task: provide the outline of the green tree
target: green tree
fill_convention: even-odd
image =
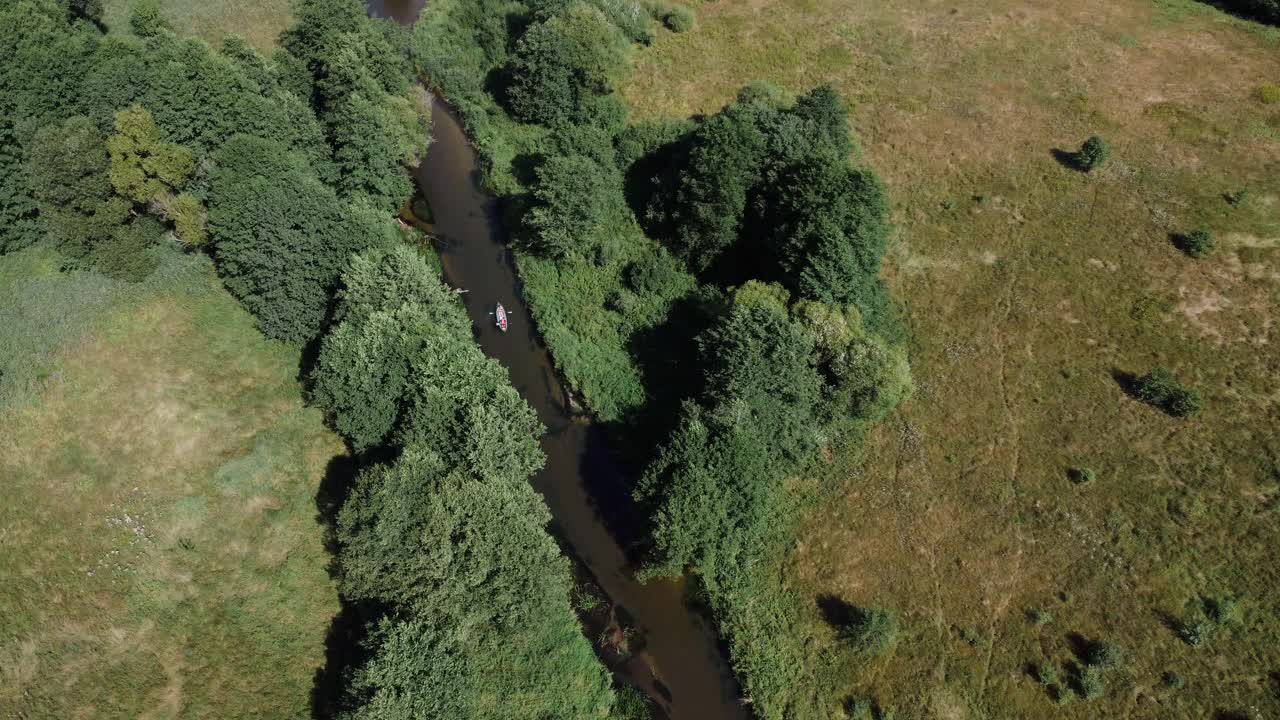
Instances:
[[[399,245],[391,250],[374,249],[355,257],[343,277],[343,288],[339,291],[334,326],[324,338],[313,375],[313,399],[328,411],[334,425],[358,451],[384,443],[400,420],[413,370],[414,358],[429,347],[433,352],[462,352],[459,341],[446,348],[436,338],[469,339],[470,325],[455,300],[417,252]]]
[[[536,170],[536,182],[531,193],[533,201],[525,219],[529,235],[528,244],[535,251],[550,257],[561,258],[573,252],[585,252],[595,244],[598,234],[607,220],[616,210],[616,200],[620,191],[616,170],[605,167],[585,155],[555,154],[544,159]]]
[[[171,29],[167,20],[163,15],[160,8],[159,0],[133,0],[130,5],[129,24],[135,35],[143,38],[152,37]]]
[[[580,122],[594,112],[598,99],[612,92],[627,64],[629,46],[617,28],[597,8],[576,2],[564,11],[532,25],[518,40],[508,67],[510,80],[507,96],[511,111],[519,120],[553,126]]]
[[[541,529],[551,518],[535,491],[526,483],[489,483],[451,465],[427,449],[410,447],[394,465],[374,467],[361,475],[338,520],[346,594],[398,607],[375,627],[370,640],[371,659],[354,674],[347,718],[361,720],[428,718],[526,719],[607,717],[613,700],[610,684],[569,607],[569,568],[553,540]],[[501,699],[495,699],[494,688],[501,688]]]
[[[112,195],[108,174],[109,162],[104,138],[90,118],[73,116],[62,123],[46,127],[37,132],[28,154],[26,171],[32,194],[38,205],[43,229],[60,251],[71,258],[86,258],[96,244],[108,237],[123,220],[118,208],[110,202]]]
[[[1074,159],[1079,169],[1089,172],[1099,167],[1106,162],[1110,155],[1110,149],[1106,141],[1099,136],[1093,135],[1086,140],[1075,154]]]
[[[182,187],[190,177],[195,167],[193,154],[187,148],[163,141],[151,113],[141,106],[136,104],[115,114],[115,133],[106,140],[110,158],[109,178],[117,193],[137,203],[146,204],[156,200],[163,194],[173,193]]]
[[[780,257],[784,280],[800,297],[832,304],[855,304],[865,320],[876,321],[883,314],[886,298],[879,272],[889,233],[888,210],[882,185],[872,172],[849,168],[844,161],[820,156],[811,156],[783,174],[774,187],[770,201],[771,225],[768,231],[774,248]]]
[[[231,138],[215,157],[216,166],[211,174],[209,198],[209,228],[220,270],[229,289],[255,314],[262,332],[285,341],[305,341],[320,333],[333,290],[351,256],[365,249],[393,243],[395,230],[382,214],[364,205],[344,203],[312,174],[304,159],[275,141],[242,135]]]

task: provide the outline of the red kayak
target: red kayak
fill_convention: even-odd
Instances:
[[[495,310],[496,326],[504,333],[507,331],[508,323],[507,315],[504,307],[499,303],[498,303]]]

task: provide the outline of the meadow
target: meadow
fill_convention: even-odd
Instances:
[[[902,718],[1136,717],[1270,717],[1280,713],[1280,607],[1277,603],[1280,487],[1280,354],[1274,351],[1280,294],[1280,109],[1264,87],[1280,81],[1280,34],[1200,4],[1173,0],[1031,6],[1008,2],[760,0],[695,4],[698,19],[689,33],[665,33],[639,53],[625,96],[639,118],[713,113],[752,78],[766,78],[795,93],[828,80],[849,100],[864,159],[885,179],[896,225],[885,270],[907,319],[917,395],[871,434],[856,469],[804,518],[800,540],[782,558],[778,586],[804,599],[812,657],[822,657],[834,713],[858,717],[869,704]],[[874,661],[846,652],[823,612],[834,601],[898,612],[901,628],[897,644]],[[1204,395],[1204,411],[1194,418],[1173,418],[1131,397],[1132,379],[1161,364]],[[1111,161],[1088,175],[1063,162],[1092,133],[1107,139]],[[1124,656],[1104,673],[1101,699],[1085,683],[1091,648],[1102,641]],[[1200,227],[1211,231],[1218,247],[1207,259],[1193,259],[1178,248],[1177,237]]]
[[[223,36],[229,33],[240,35],[261,51],[267,54],[276,47],[279,34],[292,23],[291,0],[262,0],[251,2],[244,0],[159,0],[161,14],[180,35],[199,37],[215,47],[220,46]],[[130,0],[104,0],[103,21],[112,32],[130,34],[129,19]]]
[[[0,706],[23,717],[120,718],[308,717],[315,674],[325,663],[325,637],[339,604],[315,499],[323,478],[346,455],[342,442],[324,427],[321,411],[303,407],[297,381],[298,349],[261,337],[250,316],[220,285],[207,258],[170,252],[150,279],[135,285],[84,272],[62,272],[58,255],[38,247],[0,258],[0,460],[0,577]]]

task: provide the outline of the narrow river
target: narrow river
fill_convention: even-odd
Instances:
[[[682,580],[636,581],[624,553],[593,506],[588,486],[623,472],[600,430],[570,413],[568,398],[532,321],[499,220],[496,201],[478,187],[478,160],[456,116],[440,101],[433,106],[433,140],[426,159],[417,170],[418,184],[433,212],[437,245],[448,283],[468,291],[463,297],[483,351],[507,367],[513,383],[549,430],[541,442],[547,457],[546,467],[531,480],[549,505],[555,530],[595,578],[612,603],[628,615],[643,639],[643,647],[616,670],[651,696],[673,720],[745,720],[749,716],[739,698],[741,690],[718,647],[716,634],[703,618],[686,607]],[[370,13],[412,24],[423,0],[370,0]],[[507,309],[510,327],[506,334],[497,331],[490,313],[498,301]]]

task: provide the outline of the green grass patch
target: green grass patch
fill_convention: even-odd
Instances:
[[[343,445],[325,429],[319,412],[303,407],[296,379],[298,350],[261,338],[247,313],[222,289],[204,256],[169,255],[149,280],[131,287],[104,282],[98,275],[58,272],[56,255],[31,250],[0,259],[0,297],[9,298],[2,346],[19,346],[35,359],[17,366],[7,355],[5,389],[11,401],[0,409],[0,523],[7,539],[0,549],[0,666],[0,705],[27,717],[138,718],[308,717],[314,672],[324,663],[324,637],[338,603],[315,506],[316,486]]]
[[[292,23],[292,3],[288,0],[256,0],[250,3],[239,0],[160,0],[161,15],[179,35],[200,37],[215,47],[220,46],[224,35],[239,34],[263,52],[270,52],[276,45],[277,37]],[[112,33],[132,34],[129,25],[131,0],[104,0],[103,20]]]

